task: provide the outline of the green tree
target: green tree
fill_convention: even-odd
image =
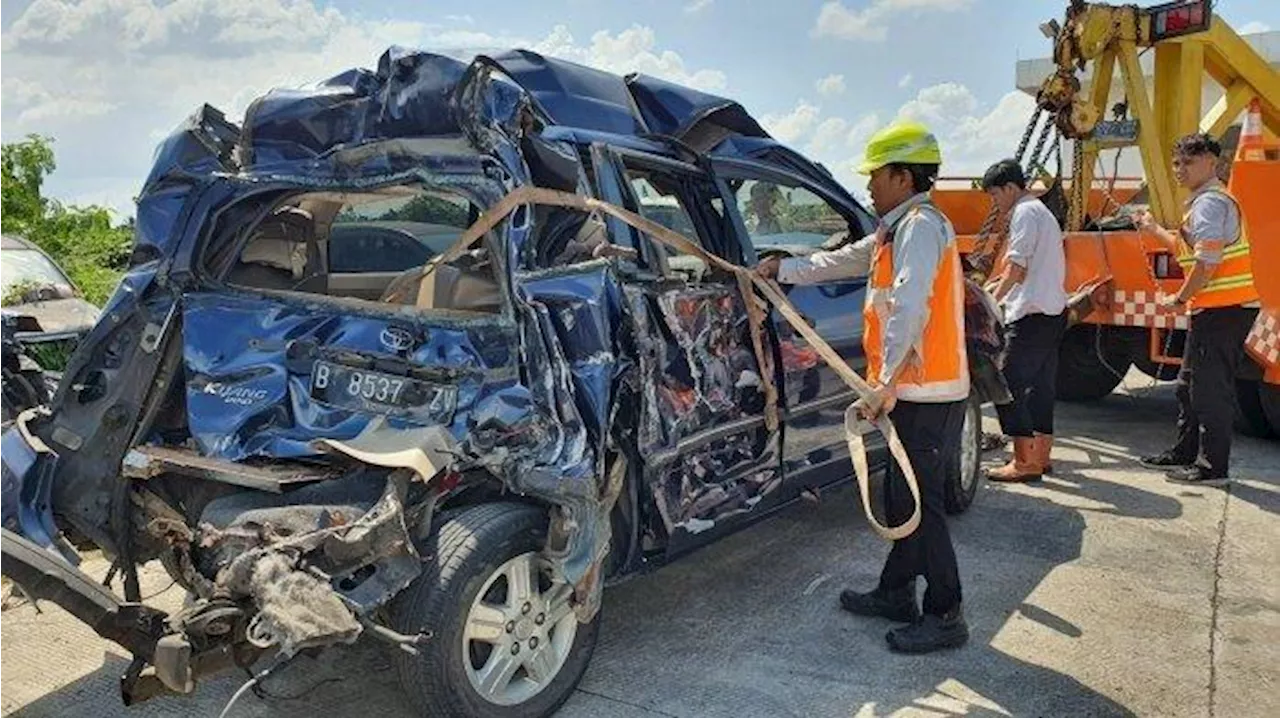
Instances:
[[[23,233],[42,220],[48,204],[41,194],[42,181],[56,166],[50,139],[30,133],[24,141],[3,145],[0,149],[0,165],[2,172],[2,199],[0,203],[0,224],[4,232]]]
[[[64,205],[42,195],[43,181],[56,167],[51,138],[32,134],[19,142],[3,145],[0,149],[2,172],[2,211],[0,225],[5,233],[18,234],[39,246],[60,265],[89,301],[100,305],[109,297],[127,265],[132,242],[132,220],[121,226],[113,226],[109,210],[99,206]]]

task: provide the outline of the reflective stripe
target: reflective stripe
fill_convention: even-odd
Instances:
[[[1222,249],[1222,261],[1212,265],[1213,275],[1203,288],[1188,302],[1188,310],[1225,307],[1242,305],[1257,301],[1259,296],[1254,285],[1249,237],[1244,217],[1235,198],[1227,191],[1215,188],[1206,191],[1218,193],[1229,199],[1236,208],[1239,219],[1239,230],[1236,240]],[[1184,239],[1176,260],[1186,271],[1190,271],[1196,263],[1195,248]],[[1184,217],[1184,227],[1190,222],[1190,210]]]
[[[953,232],[949,232],[948,243],[938,267],[923,329],[917,345],[908,355],[898,377],[897,392],[900,399],[928,403],[937,403],[962,400],[969,395],[970,385],[964,329],[964,287],[959,255]],[[892,241],[877,246],[874,252],[864,310],[864,349],[868,362],[868,376],[874,378],[880,375],[884,366],[883,325],[890,313],[894,278]],[[948,229],[951,225],[936,208],[922,203],[912,210],[936,212]]]
[[[960,377],[950,381],[934,382],[922,385],[899,382],[897,389],[897,394],[900,399],[928,403],[938,403],[963,400],[969,396],[970,390],[970,379],[966,363]]]

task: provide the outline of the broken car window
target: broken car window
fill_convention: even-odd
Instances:
[[[691,215],[679,193],[678,184],[673,178],[662,178],[658,173],[644,170],[627,169],[627,178],[633,192],[639,214],[686,237],[695,243],[705,248],[706,244],[699,235]],[[670,271],[691,281],[701,281],[707,271],[706,263],[701,259],[683,254],[662,245],[667,257],[667,265]]]
[[[295,196],[268,214],[250,234],[226,279],[229,284],[250,288],[299,292],[395,303],[413,303],[417,297],[416,287],[411,287],[424,265],[453,245],[478,214],[466,197],[409,184],[359,192],[314,192]],[[479,247],[433,273],[431,308],[499,312],[498,287],[486,249]]]

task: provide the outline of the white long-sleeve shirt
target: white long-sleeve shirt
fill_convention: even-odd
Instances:
[[[930,201],[928,193],[919,193],[888,212],[881,220],[881,230],[836,250],[816,252],[808,256],[782,259],[777,276],[778,282],[790,284],[811,284],[863,276],[869,273],[879,232],[883,232],[894,243],[893,260],[894,279],[889,314],[883,330],[883,347],[884,365],[877,381],[888,384],[912,350],[921,340],[929,315],[929,304],[936,275],[945,249],[954,239],[954,229],[939,210],[909,213],[913,208]]]

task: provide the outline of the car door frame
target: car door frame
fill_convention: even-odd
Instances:
[[[601,199],[619,206],[639,210],[625,172],[637,165],[650,169],[683,172],[705,178],[713,193],[706,201],[717,199],[724,203],[726,215],[734,234],[738,231],[737,211],[726,198],[725,189],[709,168],[631,148],[593,142],[591,153]],[[732,516],[709,529],[700,532],[678,531],[669,534],[665,549],[645,557],[660,562],[672,559],[744,527],[768,515],[786,503],[779,489],[771,492],[750,510]],[[763,413],[736,420],[732,423],[700,427],[696,432],[678,440],[675,447],[658,458],[660,463],[728,437],[745,435],[768,425]],[[629,232],[647,266],[634,276],[624,277],[624,282],[649,284],[655,286],[682,281],[667,267],[665,247],[623,223],[617,223]],[[708,251],[736,263],[742,261],[740,254],[742,245],[740,237],[725,237],[726,247],[716,247],[700,234],[696,242]],[[781,427],[777,427],[769,440],[773,446],[772,455],[760,457],[757,469],[776,471],[781,478]],[[771,331],[766,327],[764,337],[767,344],[765,351],[776,353]],[[646,482],[652,499],[651,477],[646,474]],[[689,214],[696,227],[702,220]]]
[[[783,422],[783,465],[788,468],[784,476],[784,492],[791,499],[804,492],[849,479],[853,475],[842,428],[837,423],[847,406],[857,399],[856,393],[841,382],[835,372],[819,360],[817,368],[822,385],[835,385],[836,389],[814,399],[792,405],[787,399],[793,388],[788,385],[783,357],[781,331],[786,321],[773,309],[770,316],[778,354],[775,360]],[[758,161],[747,159],[712,157],[710,164],[738,226],[742,254],[749,267],[758,264],[758,255],[737,204],[737,197],[729,191],[728,180],[737,178],[771,182],[804,189],[814,194],[843,216],[851,228],[847,242],[855,241],[874,229],[864,224],[873,218],[860,206],[850,207],[841,197],[809,179],[791,171]],[[798,434],[802,424],[810,421],[825,424],[833,439],[802,460],[788,455],[788,436]],[[866,277],[820,283],[812,286],[816,293],[831,301],[848,302],[847,295],[865,293]],[[861,348],[861,305],[853,314],[859,328],[854,345],[839,353],[857,372],[865,369],[865,357]],[[877,434],[868,440],[869,454],[873,464],[883,461],[883,441]],[[838,352],[841,342],[831,341]],[[854,232],[855,221],[860,228]]]

